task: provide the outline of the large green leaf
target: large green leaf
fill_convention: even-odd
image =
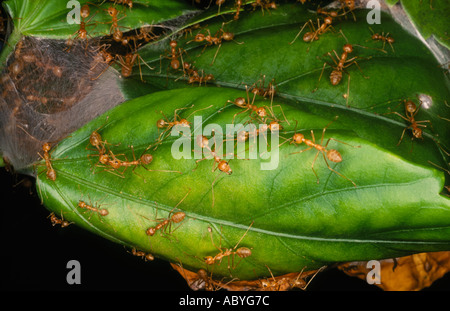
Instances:
[[[155,93],[128,102],[114,109],[101,118],[85,126],[60,143],[52,155],[57,177],[55,181],[48,180],[43,173],[38,178],[38,185],[46,206],[63,217],[109,239],[128,246],[133,246],[174,262],[181,261],[186,268],[206,268],[203,257],[216,255],[218,251],[212,243],[207,228],[212,228],[215,244],[224,248],[233,248],[247,229],[253,224],[239,246],[252,248],[252,255],[242,260],[231,273],[235,278],[252,279],[268,273],[266,265],[277,274],[300,270],[305,266],[312,269],[331,262],[395,257],[415,252],[449,250],[450,206],[448,198],[438,195],[444,184],[443,174],[437,170],[412,163],[360,137],[337,119],[326,131],[325,139],[333,137],[359,148],[332,141],[328,147],[340,150],[344,160],[333,168],[356,183],[356,187],[348,180],[329,170],[320,154],[314,167],[320,179],[318,184],[311,167],[316,152],[311,151],[300,154],[290,154],[303,148],[288,144],[281,145],[278,167],[272,170],[261,170],[262,159],[234,159],[229,162],[233,170],[232,175],[212,171],[213,160],[201,161],[197,169],[195,159],[175,159],[170,149],[177,138],[168,139],[152,153],[155,159],[147,168],[154,170],[174,170],[183,173],[148,171],[139,166],[134,172],[129,167],[122,177],[118,171],[110,172],[96,164],[98,157],[92,156],[96,152],[87,150],[90,134],[104,124],[99,132],[115,154],[125,154],[128,159],[133,158],[129,145],[133,145],[136,156],[140,156],[147,146],[153,143],[158,136],[156,121],[161,118],[160,110],[171,116],[176,108],[189,107],[179,112],[181,117],[188,117],[193,111],[204,120],[203,129],[209,124],[218,124],[224,129],[239,109],[230,104],[220,113],[226,102],[243,95],[243,91],[221,88],[190,88]],[[294,134],[295,120],[299,125],[298,130],[310,138],[309,130],[313,129],[318,141],[322,130],[330,121],[328,117],[312,114],[301,106],[275,101],[273,105],[281,105],[289,123],[281,135],[287,138]],[[170,234],[147,236],[145,231],[156,224],[155,219],[168,217],[171,211],[182,211],[187,214],[184,221],[173,226]],[[80,200],[108,209],[109,215],[101,217],[76,206]],[[216,276],[229,276],[226,257],[222,263],[211,268]],[[194,133],[200,129],[190,115]],[[269,102],[258,100],[256,105],[265,105]],[[249,154],[237,154],[241,158],[248,158]],[[274,107],[277,116],[281,116],[281,111]],[[212,189],[216,200],[212,206]]]
[[[339,107],[345,111],[345,116],[359,135],[410,160],[419,161],[425,165],[428,161],[439,162],[436,148],[429,148],[432,140],[439,141],[442,146],[450,146],[448,125],[449,111],[444,101],[450,97],[449,81],[432,55],[420,41],[405,31],[387,15],[382,14],[382,25],[371,25],[372,31],[388,33],[396,39],[392,49],[387,43],[384,52],[380,51],[383,43],[371,41],[371,31],[365,20],[366,9],[356,13],[357,23],[350,18],[337,20],[334,25],[336,32],[329,32],[313,43],[305,43],[299,39],[291,45],[292,41],[302,25],[316,16],[301,6],[286,5],[263,15],[260,11],[242,13],[242,21],[228,23],[223,29],[235,33],[235,42],[224,42],[220,48],[213,66],[210,65],[218,48],[210,45],[202,52],[204,45],[194,43],[191,36],[178,42],[184,50],[183,60],[193,64],[206,74],[213,74],[215,78],[213,83],[218,86],[244,89],[245,85],[251,85],[266,75],[266,84],[274,79],[280,96],[307,106],[310,112],[324,114],[329,118],[333,116],[326,107]],[[386,114],[394,110],[404,115],[404,106],[399,104],[405,99],[415,99],[420,93],[429,96],[434,100],[427,109],[423,106],[416,116],[416,120],[430,120],[433,127],[424,131],[428,140],[423,144],[414,144],[415,152],[411,152],[412,145],[405,139],[399,147],[397,143],[407,123],[395,114]],[[142,72],[146,81],[161,88],[184,87],[188,77],[181,72],[170,70],[168,60],[161,61],[161,55],[167,54],[168,46],[153,45],[143,48],[141,54],[148,64],[157,68],[152,71],[142,65]],[[342,81],[338,86],[332,86],[328,78],[331,71],[328,65],[318,86],[318,81],[325,61],[333,63],[326,53],[336,51],[340,56],[343,46],[347,41],[355,45],[353,56],[362,57],[357,61],[363,71],[363,75],[354,64],[345,70],[351,76],[348,101],[342,96],[348,92],[348,75],[344,74]],[[208,21],[208,28],[213,35],[222,26],[223,18],[214,22]],[[140,71],[135,70],[135,80],[140,79]],[[368,117],[371,121],[358,122],[363,117]]]
[[[450,23],[448,18],[448,14],[450,11],[450,3],[445,0],[423,0],[421,1],[401,1],[402,6],[410,19],[422,36],[426,39],[432,36],[440,43],[450,49],[450,38],[447,31],[450,29]],[[391,5],[392,5],[399,1],[386,1]]]
[[[77,33],[81,25],[68,23],[68,15],[74,16],[69,13],[75,8],[74,5],[68,5],[69,1],[47,1],[43,0],[29,1],[8,0],[2,4],[14,21],[14,31],[9,40],[10,45],[14,46],[22,36],[36,36],[41,38],[62,39],[72,38],[73,39],[78,38]],[[170,0],[164,1],[156,1],[143,0],[141,1],[135,1],[132,8],[116,6],[119,11],[117,18],[118,25],[123,32],[133,29],[148,25],[157,25],[182,15],[198,11],[185,1]],[[97,1],[82,0],[76,1],[82,6],[87,3],[90,8],[90,16],[85,20],[87,33],[89,38],[100,37],[111,34],[112,20],[111,16],[107,13],[107,8],[115,4],[110,1]],[[0,60],[4,60],[9,53],[11,49],[5,49]]]

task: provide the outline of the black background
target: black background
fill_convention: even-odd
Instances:
[[[74,225],[64,228],[57,226],[53,227],[48,217],[50,212],[41,204],[35,189],[34,178],[11,174],[1,167],[0,171],[1,207],[2,218],[1,231],[2,242],[1,249],[2,259],[0,277],[3,290],[60,290],[75,291],[79,290],[150,291],[185,291],[192,293],[183,278],[165,261],[158,259],[147,262],[130,254],[124,247],[97,236]],[[347,275],[337,269],[330,269],[317,275],[306,291],[366,291],[381,292],[379,288],[364,281]],[[70,259],[79,261],[81,268],[81,285],[69,285],[66,281],[67,273],[71,270],[65,267]],[[450,272],[446,275],[424,291],[450,290]]]

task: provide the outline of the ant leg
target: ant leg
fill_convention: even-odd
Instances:
[[[342,174],[338,172],[329,166],[328,162],[324,153],[322,153],[323,156],[326,164],[328,168],[329,169],[333,172],[342,177],[346,179],[351,182],[354,186],[355,187],[357,187],[357,185],[350,179]]]
[[[317,179],[317,184],[319,184],[319,179],[318,175],[314,169],[314,166],[320,152],[321,151],[317,151],[317,152],[312,163],[312,166],[311,167]],[[324,152],[323,154],[323,150],[322,153],[324,156],[325,158]]]
[[[306,22],[300,30],[295,37],[289,44],[292,45],[296,40],[301,33],[309,22],[311,22],[311,20],[310,20]]]
[[[219,45],[214,56],[212,61],[210,65],[212,66],[214,63],[220,48],[221,48],[222,43],[221,45],[220,43]]]
[[[403,131],[400,139],[398,143],[397,144],[398,147],[402,141],[403,138],[406,130],[411,127],[409,126],[407,127],[405,127]]]
[[[309,147],[305,149],[297,152],[290,153],[290,155],[300,153],[307,151],[311,149],[313,149],[313,147]]]
[[[322,77],[325,67],[327,64],[328,63],[324,62],[323,67],[321,73],[319,77],[319,79],[316,86],[313,90],[312,93],[314,93],[318,89],[320,81]]]
[[[214,207],[215,203],[214,185],[219,177],[222,173],[222,171],[220,171],[220,172],[216,177],[212,183],[211,188],[212,186],[212,207]]]
[[[343,144],[347,145],[354,148],[358,148],[362,147],[358,145],[358,146],[351,145],[343,141],[338,140],[334,138],[329,138],[327,141],[327,142],[324,147],[327,147],[329,143],[331,140],[336,141]]]

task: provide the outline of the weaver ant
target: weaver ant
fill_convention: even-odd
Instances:
[[[50,220],[52,224],[52,226],[60,225],[62,229],[70,225],[72,223],[68,221],[63,219],[62,214],[61,212],[61,219],[59,218],[52,212],[47,218],[50,218]]]
[[[96,213],[100,216],[106,216],[110,213],[109,212],[108,210],[104,208],[100,208],[100,204],[99,206],[93,206],[81,200],[80,199],[77,206],[82,209],[88,210],[92,212]]]
[[[43,157],[40,153],[38,153],[41,158],[45,160],[45,164],[47,169],[46,173],[46,177],[51,180],[54,181],[56,180],[56,173],[52,166],[51,161],[51,157],[49,152],[51,149],[51,147],[49,143],[44,143],[42,147],[44,153]]]
[[[314,23],[310,20],[303,25],[303,26],[292,41],[288,44],[293,44],[306,26],[306,25],[310,25],[311,31],[306,33],[303,37],[303,41],[306,42],[312,42],[316,40],[319,40],[319,36],[323,34],[333,28],[332,24],[333,20],[332,17],[328,16],[324,18],[323,24],[320,24],[320,20],[318,18],[317,21],[318,27],[319,28],[315,29]]]
[[[154,260],[154,256],[153,255],[149,253],[145,253],[144,251],[139,251],[135,248],[133,247],[131,250],[131,254],[135,256],[140,257],[146,261],[152,261]]]
[[[156,209],[155,221],[158,221],[158,225],[151,227],[146,230],[146,234],[149,236],[153,236],[159,229],[161,233],[162,234],[168,234],[169,235],[179,227],[179,226],[172,231],[172,224],[178,224],[184,220],[186,216],[187,215],[183,212],[179,211],[180,212],[173,212],[186,198],[189,194],[191,190],[191,188],[186,194],[175,206],[169,213],[168,217],[164,219],[158,219],[157,216],[157,211]],[[166,232],[168,229],[168,233]]]
[[[194,38],[194,39],[188,42],[189,43],[193,41],[196,42],[202,42],[206,41],[207,43],[204,48],[203,50],[208,46],[215,45],[219,46],[218,47],[212,61],[210,65],[212,65],[214,62],[217,56],[223,41],[234,41],[238,44],[243,44],[243,42],[238,42],[234,40],[234,34],[230,32],[226,32],[222,29],[226,23],[224,23],[226,22],[222,23],[222,27],[218,30],[214,36],[212,36],[208,28],[207,31],[207,35],[206,35],[202,33],[197,33]]]
[[[88,45],[87,40],[88,33],[87,32],[86,27],[94,24],[88,24],[94,16],[90,16],[92,17],[90,19],[86,21],[90,14],[90,10],[89,6],[86,4],[80,8],[80,17],[83,19],[81,20],[79,29],[73,34],[76,34],[75,38],[73,39],[70,38],[66,40],[66,44],[69,48],[68,47],[67,51],[70,51],[70,49],[73,44],[74,40],[78,38],[86,41],[86,50]]]
[[[239,244],[240,244],[242,240],[247,234],[254,222],[252,222],[245,232],[233,248],[222,248],[222,233],[220,237],[219,247],[215,244],[213,239],[211,226],[207,228],[210,235],[211,241],[215,248],[219,249],[219,253],[214,256],[208,256],[204,257],[204,262],[208,265],[213,265],[217,263],[221,263],[224,257],[228,257],[228,268],[231,277],[231,269],[235,269],[239,264],[243,258],[246,258],[252,255],[252,253],[250,249],[246,247],[241,247],[237,248]],[[236,255],[241,258],[235,265],[234,261]],[[231,265],[230,262],[230,256],[231,258]]]
[[[304,135],[300,133],[295,133],[292,138],[288,139],[284,143],[280,144],[280,146],[290,140],[290,144],[294,144],[298,145],[303,143],[308,146],[308,148],[290,154],[295,154],[304,152],[313,149],[313,148],[317,150],[317,152],[312,163],[311,167],[317,179],[317,183],[319,183],[319,177],[314,169],[314,165],[320,152],[322,154],[328,169],[340,176],[348,180],[356,187],[356,184],[350,179],[335,170],[328,165],[328,160],[337,163],[342,162],[343,159],[340,153],[335,149],[329,149],[327,148],[330,141],[333,140],[350,146],[355,148],[359,148],[361,146],[353,146],[341,141],[334,138],[329,138],[323,146],[323,142],[326,129],[339,117],[337,115],[329,124],[325,126],[323,130],[321,139],[319,144],[316,143],[314,133],[311,129],[311,134],[312,140],[306,139]]]
[[[264,9],[266,9],[270,14],[270,9],[277,9],[277,5],[275,1],[268,2],[268,0],[257,0],[253,3],[251,3],[253,10],[257,10],[256,9],[259,5],[264,16]]]
[[[193,105],[189,107],[187,107],[179,108],[174,111],[174,114],[173,121],[169,121],[162,111],[160,111],[164,118],[157,120],[157,126],[158,130],[163,129],[165,129],[159,136],[157,141],[160,143],[166,138],[170,135],[166,135],[173,127],[178,126],[188,128],[190,128],[190,123],[187,119],[195,113],[202,110],[211,108],[212,106],[213,105],[207,106],[209,107],[199,109],[194,111],[185,118],[180,119],[179,114],[178,116],[177,111],[185,109],[193,108],[195,106]]]
[[[116,4],[118,3],[123,5],[127,5],[130,9],[133,7],[133,1],[131,0],[109,0],[109,1],[113,2],[112,1]]]
[[[384,50],[385,45],[387,42],[390,46],[393,52],[395,52],[392,44],[396,41],[395,40],[393,37],[389,37],[389,33],[386,34],[385,35],[383,31],[381,34],[375,33],[369,26],[369,28],[372,33],[371,39],[374,40],[383,42],[382,50]]]
[[[401,142],[407,129],[411,128],[413,136],[413,140],[415,138],[419,139],[423,139],[422,134],[423,130],[419,127],[425,127],[427,126],[420,123],[428,123],[432,124],[430,120],[416,121],[415,117],[419,110],[423,102],[420,103],[418,107],[413,101],[409,100],[404,100],[405,111],[405,115],[401,115],[400,113],[396,112],[390,112],[386,114],[392,113],[397,115],[411,124],[405,127],[403,131],[400,139],[396,146],[398,146]]]
[[[324,63],[316,88],[311,92],[315,92],[318,88],[321,79],[326,65],[328,65],[333,68],[332,72],[330,74],[329,78],[332,85],[337,86],[341,81],[343,76],[343,72],[346,72],[348,74],[348,78],[347,93],[343,95],[346,100],[346,104],[348,107],[348,103],[350,84],[350,74],[345,71],[345,68],[349,67],[354,64],[356,65],[365,79],[370,78],[363,74],[362,70],[358,64],[355,59],[359,58],[358,56],[348,59],[348,55],[353,52],[353,45],[348,43],[343,46],[343,51],[340,57],[334,49],[333,52],[335,57],[329,52],[326,54],[334,61],[334,65],[324,61]]]
[[[155,69],[153,68],[147,64],[137,52],[126,53],[125,57],[120,56],[122,55],[117,55],[117,57],[121,66],[121,73],[124,78],[127,78],[131,76],[133,68],[134,63],[138,60],[138,64],[139,68],[141,81],[145,81],[143,79],[141,67],[141,61],[151,70]]]
[[[213,161],[213,167],[212,172],[214,172],[218,169],[220,172],[213,181],[211,185],[212,189],[212,208],[215,204],[215,200],[214,185],[221,174],[221,173],[225,173],[228,175],[232,175],[232,170],[229,164],[229,161],[223,160],[223,156],[219,156],[216,151],[217,142],[214,142],[214,149],[211,149],[208,138],[202,135],[198,135],[196,139],[197,145],[201,148],[203,153],[203,149],[207,149],[210,154],[211,155],[206,157],[198,160],[196,160],[196,167],[192,170],[196,170],[198,166],[198,163],[202,161],[211,159],[212,155]],[[215,141],[215,134],[214,139]]]

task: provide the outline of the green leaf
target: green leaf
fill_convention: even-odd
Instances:
[[[448,149],[450,142],[448,126],[449,111],[444,101],[450,97],[449,82],[433,56],[420,41],[405,31],[386,14],[382,14],[383,24],[367,26],[365,18],[368,11],[364,10],[355,13],[357,20],[341,18],[334,23],[335,32],[328,32],[312,43],[304,43],[300,38],[290,44],[302,26],[316,15],[300,6],[286,5],[263,15],[259,10],[241,13],[241,20],[224,25],[224,30],[235,33],[235,41],[224,42],[220,48],[192,42],[193,37],[179,40],[179,46],[184,50],[183,61],[193,64],[201,73],[214,75],[216,86],[244,89],[261,80],[262,75],[266,75],[266,85],[274,78],[279,96],[300,103],[309,103],[308,108],[312,113],[323,113],[329,118],[334,117],[325,107],[340,107],[345,110],[345,117],[359,135],[405,158],[425,165],[430,161],[438,163],[442,157],[432,145],[433,139]],[[183,72],[171,70],[169,66],[168,47],[164,45],[151,45],[143,48],[140,54],[149,65],[157,68],[152,71],[141,65],[145,81],[160,88],[184,87],[188,78]],[[400,100],[409,99],[417,100],[419,94],[430,96],[433,102],[427,110],[424,105],[416,116],[416,120],[430,120],[432,127],[423,131],[429,140],[423,144],[414,144],[415,153],[411,153],[412,143],[405,141],[398,147],[397,145],[406,122],[396,115],[387,113],[394,111],[404,114],[404,108]],[[359,57],[358,61],[362,74],[355,64],[347,68],[341,83],[334,87],[328,79],[331,69],[327,64],[321,81],[317,83],[325,62],[333,63],[326,53],[335,51],[339,56],[346,41],[355,45],[353,55]],[[382,52],[383,43],[371,40],[371,28],[373,32],[389,34],[396,40],[392,47],[386,43]],[[222,27],[223,19],[214,21],[210,20],[207,27],[213,35]],[[135,80],[141,79],[138,68],[134,73]],[[348,100],[342,97],[349,92]],[[369,117],[370,121],[362,121],[365,117]],[[202,30],[193,31],[193,36]],[[214,65],[210,65],[216,54]],[[394,126],[386,128],[388,123]]]
[[[42,0],[30,1],[25,1],[7,0],[4,5],[13,19],[16,19],[15,26],[17,31],[24,35],[33,36],[38,36],[44,38],[65,39],[69,36],[75,37],[80,25],[67,23],[67,16],[75,6],[68,5],[68,1],[46,1]],[[133,1],[133,6],[131,9],[127,7],[117,7],[119,11],[118,17],[118,23],[122,31],[138,28],[142,26],[156,24],[172,19],[184,14],[191,13],[195,11],[187,2],[174,0],[160,1],[147,1]],[[107,1],[96,1],[80,0],[80,7],[87,3],[90,8],[90,15],[86,21],[86,29],[90,37],[96,37],[110,34],[112,22],[111,16],[105,10],[114,3]]]
[[[210,171],[214,165],[211,159],[196,163],[193,143],[185,149],[192,158],[175,159],[171,147],[180,139],[168,137],[156,150],[149,149],[155,160],[146,167],[128,168],[123,175],[118,171],[107,171],[99,165],[95,150],[87,150],[90,135],[96,128],[116,156],[123,153],[128,160],[134,159],[129,144],[134,146],[135,157],[139,157],[159,136],[156,122],[163,115],[172,116],[175,109],[188,108],[178,111],[180,118],[188,118],[194,136],[208,125],[215,124],[223,129],[241,109],[226,102],[246,94],[240,90],[210,87],[206,88],[186,88],[154,93],[125,103],[85,126],[60,143],[52,153],[54,167],[57,177],[55,181],[47,179],[43,173],[38,176],[38,186],[46,206],[57,214],[115,242],[140,249],[192,269],[206,268],[203,257],[216,255],[219,251],[212,243],[207,227],[212,228],[212,236],[217,247],[234,248],[243,235],[239,247],[251,248],[252,255],[241,260],[238,256],[223,259],[221,263],[209,267],[216,277],[231,276],[243,279],[252,279],[268,274],[267,265],[276,275],[300,270],[305,266],[312,269],[332,262],[396,257],[416,252],[448,250],[450,245],[450,203],[448,198],[438,195],[444,184],[443,174],[438,170],[412,163],[360,137],[339,119],[330,124],[325,134],[325,140],[332,137],[347,144],[331,140],[328,147],[338,149],[344,160],[338,164],[328,161],[343,177],[329,170],[320,153],[314,167],[319,177],[318,184],[311,166],[316,153],[314,149],[297,155],[292,153],[306,148],[286,143],[280,146],[278,167],[272,170],[262,170],[261,165],[266,161],[260,158],[248,160],[249,152],[229,161],[233,175]],[[310,129],[314,131],[317,142],[320,138],[322,130],[332,119],[311,113],[301,105],[275,100],[272,108],[277,117],[282,118],[281,107],[287,119],[280,143],[292,136],[295,130],[311,139]],[[187,215],[181,223],[175,224],[162,235],[147,236],[145,230],[177,211],[182,211]],[[110,212],[103,217],[77,207],[79,199]],[[258,99],[255,104],[270,107],[270,101]],[[239,115],[242,122],[250,120],[247,112]],[[194,123],[194,116],[202,118],[204,124]],[[173,170],[183,173],[154,171],[149,170]],[[274,151],[273,137],[267,135]],[[336,114],[341,110],[326,107]],[[215,195],[214,207],[212,201],[212,189]],[[355,188],[348,179],[357,183]]]
[[[423,37],[427,39],[432,36],[445,47],[450,48],[450,38],[448,32],[450,28],[450,22],[447,14],[450,12],[450,3],[445,0],[424,0],[422,1],[402,1],[402,6],[412,22]]]

